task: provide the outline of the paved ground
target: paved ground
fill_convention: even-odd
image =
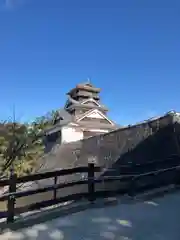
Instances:
[[[56,240],[131,240],[180,240],[180,193],[174,193],[160,197],[155,200],[147,202],[125,203],[121,203],[112,206],[108,206],[104,208],[90,209],[70,215],[39,224],[14,232],[6,232],[0,236],[1,240],[19,239]]]

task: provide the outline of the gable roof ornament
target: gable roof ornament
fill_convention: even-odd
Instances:
[[[90,110],[87,112],[78,117],[76,120],[78,122],[85,118],[86,117],[87,117],[92,114],[94,113],[99,114],[102,118],[107,120],[111,125],[115,125],[112,121],[105,116],[102,112],[96,109],[92,109],[94,110]]]

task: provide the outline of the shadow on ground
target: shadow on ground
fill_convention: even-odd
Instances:
[[[118,204],[115,204],[99,208],[91,208],[51,220],[37,224],[18,230],[12,232],[8,231],[4,232],[0,237],[1,240],[20,239],[31,239],[44,240],[48,239],[51,240],[55,239],[60,240],[68,239],[79,240],[81,239],[86,240],[141,240],[180,240],[180,234],[179,224],[180,216],[180,210],[179,206],[180,200],[180,192],[179,191],[147,201],[134,201],[130,203],[126,202],[122,202],[118,198]]]

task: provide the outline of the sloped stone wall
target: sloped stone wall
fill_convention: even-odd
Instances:
[[[156,120],[150,122],[146,122],[141,124],[117,130],[107,134],[101,135],[87,139],[82,141],[82,144],[80,158],[80,163],[85,163],[89,156],[96,156],[97,158],[98,165],[100,165],[108,168],[109,167],[118,160],[123,164],[134,161],[135,162],[148,161],[148,160],[160,157],[164,157],[171,153],[175,151],[174,144],[171,144],[170,138],[172,138],[172,116],[168,115],[163,117]],[[166,148],[163,148],[164,144],[166,144]],[[128,158],[124,157],[128,155]]]
[[[45,155],[40,161],[43,166],[40,170],[45,171],[50,169],[53,170],[61,168],[66,168],[78,166],[83,165],[87,165],[89,158],[93,156],[97,158],[97,164],[106,168],[110,167],[114,162],[121,159],[122,164],[133,161],[137,162],[144,161],[160,157],[164,157],[176,150],[174,148],[175,144],[169,139],[172,138],[173,128],[173,115],[167,115],[163,117],[155,120],[132,126],[126,128],[122,128],[112,132],[105,134],[99,135],[86,139],[79,141],[66,144],[58,145],[60,144],[55,145],[51,152]],[[127,159],[125,155],[133,156]],[[162,148],[166,143],[166,147]]]
[[[162,159],[166,158],[172,154],[177,154],[177,146],[174,133],[173,116],[171,115],[166,115],[164,117],[151,121],[121,129],[102,135],[96,136],[76,142],[62,145],[56,145],[52,151],[44,156],[41,160],[42,167],[41,167],[40,171],[46,171],[65,168],[87,165],[90,157],[95,157],[97,161],[97,165],[102,166],[102,172],[107,172],[108,168],[118,169],[117,174],[122,174],[129,173],[129,168],[126,168],[124,165],[143,163],[157,159]],[[119,166],[123,166],[120,169]]]

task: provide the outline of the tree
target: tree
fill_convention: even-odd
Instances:
[[[31,124],[22,124],[15,122],[4,122],[0,124],[0,166],[1,172],[0,170],[0,175],[7,176],[9,172],[10,167],[14,166],[13,167],[18,176],[21,176],[25,174],[29,174],[35,172],[37,168],[38,159],[44,154],[44,133],[45,129],[51,127],[59,116],[58,111],[52,111],[44,116],[36,118]]]
[[[9,169],[12,165],[14,169],[18,176],[26,174],[32,172],[35,167],[36,161],[38,156],[43,153],[43,146],[41,143],[41,141],[37,140],[37,136],[33,135],[32,136],[32,131],[29,131],[29,126],[25,124],[11,123],[5,123],[3,127],[4,127],[4,131],[1,132],[0,144],[1,168],[1,175],[6,175],[9,173]]]

